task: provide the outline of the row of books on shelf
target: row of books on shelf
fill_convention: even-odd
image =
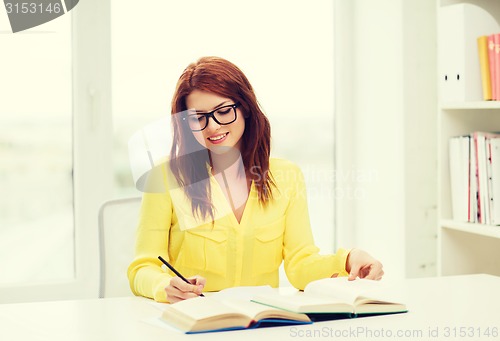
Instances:
[[[486,100],[500,100],[500,33],[481,36],[477,38],[479,60],[481,76],[483,99]]]
[[[449,145],[450,180],[451,192],[452,214],[455,221],[495,225],[500,225],[500,133],[474,131],[469,134],[450,138]]]

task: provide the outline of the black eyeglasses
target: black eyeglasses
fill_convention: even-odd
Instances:
[[[227,125],[233,123],[237,118],[237,113],[236,109],[240,106],[240,103],[234,103],[236,104],[226,105],[207,113],[201,113],[189,114],[183,118],[187,122],[189,126],[192,131],[201,131],[205,129],[208,125],[210,117],[219,125]]]

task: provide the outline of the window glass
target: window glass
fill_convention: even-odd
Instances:
[[[74,253],[72,132],[71,15],[65,15],[38,27],[13,34],[5,11],[0,11],[0,43],[1,49],[0,76],[0,241],[0,285],[44,283],[74,278]]]

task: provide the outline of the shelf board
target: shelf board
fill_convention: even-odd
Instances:
[[[445,110],[450,109],[457,110],[480,109],[500,109],[500,101],[470,101],[468,102],[450,102],[442,103],[441,105],[441,109]]]
[[[441,220],[441,228],[447,229],[470,233],[472,234],[484,236],[494,238],[500,239],[500,226],[480,224],[468,223],[457,222],[452,220]]]

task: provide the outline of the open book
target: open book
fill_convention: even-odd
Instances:
[[[197,297],[167,305],[166,305],[162,316],[162,320],[179,329],[187,333],[197,333],[263,327],[280,325],[295,324],[303,324],[312,323],[307,315],[274,308],[246,300],[239,300],[235,299],[221,300],[215,299],[211,297]]]
[[[307,314],[314,321],[324,320],[337,318],[396,313],[400,313],[408,311],[405,305],[399,301],[395,294],[394,289],[386,285],[380,281],[374,281],[362,279],[357,279],[353,281],[348,281],[346,276],[337,278],[330,278],[314,281],[308,284],[303,292],[299,292],[289,295],[281,295],[278,293],[268,293],[254,297],[251,301],[272,307],[283,309],[287,311]]]

